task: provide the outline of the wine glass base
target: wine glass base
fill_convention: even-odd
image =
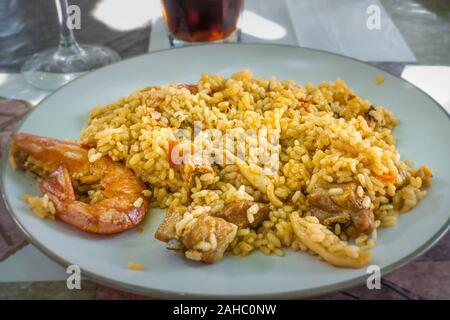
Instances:
[[[120,57],[116,52],[106,47],[94,45],[81,45],[69,53],[65,52],[60,48],[54,48],[35,54],[28,59],[22,67],[21,71],[26,81],[38,88],[48,90],[54,90],[83,74],[94,69],[119,61]]]

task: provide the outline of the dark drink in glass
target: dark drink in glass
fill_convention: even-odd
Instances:
[[[225,40],[237,32],[238,27],[238,23],[243,6],[243,0],[162,0],[163,15],[168,27],[168,31],[173,38],[187,42],[203,42]]]

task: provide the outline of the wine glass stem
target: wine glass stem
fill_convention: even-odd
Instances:
[[[72,29],[67,25],[68,19],[68,5],[67,0],[55,0],[56,7],[58,16],[60,31],[60,37],[58,50],[58,54],[62,56],[66,56],[70,55],[81,54],[82,50],[78,44],[76,40]]]

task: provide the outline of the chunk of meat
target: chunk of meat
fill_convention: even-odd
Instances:
[[[164,242],[168,242],[171,240],[176,238],[176,225],[183,217],[183,215],[187,208],[185,207],[179,207],[175,210],[170,206],[165,217],[159,226],[155,234],[155,238],[159,240]]]
[[[202,214],[197,218],[197,222],[183,234],[180,240],[187,250],[185,253],[186,257],[190,259],[211,263],[221,260],[225,251],[236,236],[237,230],[237,226],[224,220],[225,219],[210,216],[206,214]]]
[[[355,236],[361,233],[368,232],[372,231],[374,223],[372,222],[374,221],[373,212],[369,209],[364,209],[366,208],[362,209],[356,210],[352,212],[352,227],[355,229],[348,230],[348,232],[351,236],[354,230]]]
[[[362,203],[362,199],[356,195],[356,191],[357,185],[354,183],[339,184],[335,184],[321,183],[323,184],[318,184],[308,198],[310,204],[326,211],[335,211],[350,210],[359,209],[363,208]],[[332,189],[342,189],[342,193],[334,193],[334,194],[329,191]]]
[[[333,184],[323,183],[318,185],[308,197],[309,202],[312,207],[309,211],[310,215],[316,216],[323,225],[330,226],[339,223],[346,227],[350,228],[351,233],[357,235],[363,233],[367,233],[373,230],[374,220],[372,211],[368,208],[364,208],[363,199],[356,194],[357,184],[353,183],[339,184]]]
[[[209,207],[197,207],[191,208],[179,207],[175,209],[169,208],[166,216],[156,231],[155,236],[158,240],[168,243],[168,249],[183,250],[188,259],[212,263],[221,259],[225,251],[233,240],[235,238],[238,227],[234,224],[226,221],[219,217],[213,217],[209,215]],[[182,221],[188,214],[192,215],[192,223],[186,223],[187,221]]]
[[[239,201],[236,201],[229,204],[224,208],[218,212],[213,215],[225,219],[225,220],[238,226],[238,228],[244,228],[246,227],[257,228],[263,221],[268,219],[270,210],[270,205],[261,203],[254,202],[250,200],[243,200]],[[254,210],[255,212],[249,212],[249,208],[250,211]],[[252,207],[255,205],[257,207]]]
[[[308,211],[311,216],[313,216],[317,217],[321,224],[326,225],[324,226],[330,227],[334,226],[334,224],[338,223],[342,225],[344,228],[349,226],[351,224],[352,218],[350,212],[346,211],[338,212],[329,212],[316,207],[313,207]]]

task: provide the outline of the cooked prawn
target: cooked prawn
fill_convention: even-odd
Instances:
[[[44,179],[40,184],[40,190],[49,197],[55,208],[57,218],[68,224],[85,231],[101,234],[112,234],[121,232],[136,226],[143,220],[148,210],[148,201],[143,195],[144,185],[123,163],[115,162],[105,155],[91,164],[88,158],[88,150],[78,144],[24,133],[17,132],[12,135],[11,160],[18,168],[32,172]],[[102,198],[91,204],[82,201],[76,194],[77,186],[79,184],[95,185],[102,190]]]

